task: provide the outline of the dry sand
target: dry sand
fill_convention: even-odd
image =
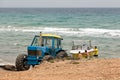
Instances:
[[[1,68],[0,69],[0,80],[120,80],[120,60],[119,58],[117,59],[99,59],[83,60],[72,60],[58,61],[60,62],[56,61],[54,63],[46,62],[43,63],[30,69],[31,70],[23,71],[11,71],[5,70]]]

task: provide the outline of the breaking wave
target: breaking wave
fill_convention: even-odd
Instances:
[[[120,30],[105,29],[91,28],[63,28],[55,27],[57,28],[53,27],[16,27],[9,26],[5,27],[1,27],[0,29],[0,32],[10,31],[11,32],[42,32],[51,33],[55,33],[63,35],[72,36],[80,36],[80,37],[84,36],[88,36],[101,37],[111,37],[120,38]]]

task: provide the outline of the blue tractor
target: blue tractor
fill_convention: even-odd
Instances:
[[[15,63],[16,67],[16,68],[19,72],[20,71],[28,70],[30,67],[31,66],[39,65],[43,60],[49,60],[55,58],[62,58],[67,57],[67,52],[66,54],[65,50],[63,50],[61,46],[61,42],[63,39],[62,37],[58,35],[48,34],[42,34],[40,31],[40,35],[35,35],[35,36],[30,46],[27,47],[28,51],[28,54],[22,54],[18,55],[16,59],[16,65]]]

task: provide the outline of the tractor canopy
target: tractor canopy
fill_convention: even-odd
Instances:
[[[53,34],[42,34],[42,37],[52,37],[60,39],[63,39],[61,36]]]
[[[61,40],[63,40],[63,38],[61,36],[52,34],[43,34],[39,35],[35,35],[35,36],[31,44],[31,46],[46,46],[54,48],[58,48],[61,47]]]

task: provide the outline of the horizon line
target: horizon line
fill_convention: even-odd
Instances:
[[[1,8],[120,8],[120,7],[0,7]]]

